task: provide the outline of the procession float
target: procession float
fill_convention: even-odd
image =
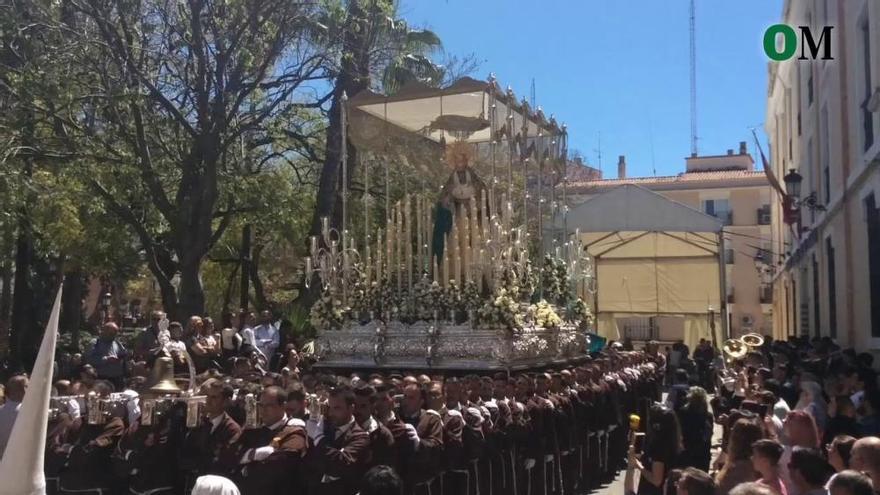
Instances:
[[[343,104],[341,228],[333,228],[324,217],[320,235],[310,238],[310,252],[304,263],[306,285],[319,284],[320,297],[311,309],[311,322],[318,332],[314,347],[321,367],[341,369],[517,370],[573,361],[587,355],[591,322],[590,302],[594,285],[592,262],[575,236],[551,229],[566,217],[567,129],[524,101],[518,102],[510,89],[502,91],[493,76],[487,82],[466,78],[440,90],[413,82],[391,97],[366,91]]]

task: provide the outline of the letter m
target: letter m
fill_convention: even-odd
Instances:
[[[806,47],[808,48],[812,59],[816,59],[819,53],[820,48],[824,45],[824,52],[821,59],[826,60],[834,60],[831,55],[832,39],[831,32],[834,26],[824,26],[817,43],[814,39],[809,26],[798,26],[801,31],[801,54],[798,60],[806,60],[807,58],[804,53]]]

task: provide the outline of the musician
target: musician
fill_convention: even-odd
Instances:
[[[332,495],[354,495],[357,491],[358,482],[367,468],[369,457],[370,436],[358,423],[354,418],[355,398],[353,391],[347,387],[330,389],[326,405],[327,412],[322,421],[310,420],[307,426],[312,445],[308,455],[308,472],[316,474],[309,479],[313,493]]]
[[[209,386],[203,387],[206,397],[204,408],[204,415],[198,427],[189,429],[185,432],[182,444],[180,463],[181,469],[188,480],[185,486],[190,486],[192,480],[198,476],[206,474],[229,475],[236,466],[223,465],[221,461],[226,450],[233,448],[233,442],[241,435],[241,429],[238,423],[227,413],[234,391],[231,384],[218,381],[213,381]]]
[[[127,413],[124,405],[118,404],[101,413],[101,424],[90,424],[84,420],[70,448],[67,466],[60,475],[60,485],[61,493],[89,493],[93,495],[102,495],[110,489],[113,483],[113,472],[109,468],[111,455],[125,430],[123,418]],[[102,399],[108,399],[113,389],[111,384],[105,381],[97,381],[92,390]]]
[[[142,424],[142,417],[135,420],[123,435],[112,457],[117,476],[128,485],[130,493],[134,495],[170,495],[175,494],[178,482],[176,470],[170,467],[177,465],[179,441],[179,433],[185,428],[185,404],[175,404],[162,414],[155,414],[150,425]]]
[[[377,394],[375,388],[370,385],[363,385],[354,389],[355,410],[354,415],[356,421],[361,428],[368,433],[370,441],[370,457],[368,463],[369,467],[380,465],[397,466],[398,462],[396,455],[394,436],[388,428],[374,417],[375,405],[377,401]]]
[[[236,465],[233,479],[243,495],[286,494],[303,479],[302,466],[307,447],[307,439],[303,421],[289,419],[285,413],[284,406],[287,400],[286,392],[278,386],[270,386],[263,390],[260,396],[258,405],[263,425],[259,428],[243,430],[235,444],[236,448],[228,450],[232,455],[232,462]],[[229,459],[229,454],[222,454],[224,458]]]

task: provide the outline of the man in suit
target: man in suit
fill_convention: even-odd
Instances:
[[[410,383],[404,387],[401,405],[401,415],[406,427],[407,437],[410,441],[413,454],[406,459],[404,480],[407,486],[412,488],[412,492],[417,495],[429,492],[429,486],[440,472],[443,444],[443,429],[441,417],[436,411],[426,411],[426,392],[416,383]]]
[[[368,433],[362,429],[355,419],[355,396],[352,390],[346,387],[332,389],[329,393],[326,415],[321,423],[310,419],[309,432],[313,445],[309,452],[308,460],[309,472],[314,474],[310,480],[312,492],[330,495],[354,495],[368,463],[370,438]]]
[[[368,433],[370,440],[369,455],[368,466],[384,465],[396,468],[398,461],[395,449],[395,439],[389,428],[380,422],[374,415],[375,406],[377,399],[377,393],[374,387],[370,385],[364,385],[354,389],[355,410],[354,414],[355,420],[361,428]]]
[[[259,428],[243,430],[236,443],[236,448],[231,450],[231,462],[236,465],[233,479],[243,495],[289,494],[291,487],[301,486],[303,461],[307,448],[307,438],[304,424],[301,420],[289,419],[284,409],[287,398],[286,392],[278,386],[269,386],[264,389],[260,396],[258,407],[261,415],[263,426]],[[225,459],[230,459],[230,455],[225,455]]]
[[[184,473],[187,488],[191,485],[197,477],[206,474],[222,475],[227,476],[237,467],[237,463],[231,466],[222,464],[223,454],[226,450],[233,448],[233,443],[241,433],[241,428],[226,411],[233,396],[234,390],[230,383],[215,381],[207,387],[203,387],[206,397],[204,408],[205,416],[197,428],[187,429],[184,435],[182,450],[180,457],[180,466]]]

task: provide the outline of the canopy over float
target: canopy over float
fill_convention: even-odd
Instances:
[[[584,302],[574,296],[592,274],[591,264],[575,241],[544,242],[544,221],[564,211],[564,175],[567,151],[567,130],[539,109],[533,111],[525,101],[517,102],[512,90],[502,91],[492,77],[488,82],[465,78],[439,89],[412,82],[390,97],[365,90],[343,105],[344,141],[350,138],[357,151],[356,175],[365,184],[355,201],[363,220],[350,222],[347,210],[349,191],[343,188],[343,226],[338,233],[325,220],[321,235],[311,239],[311,256],[306,259],[306,281],[320,280],[324,294],[311,312],[322,366],[463,369],[524,368],[575,359],[585,354],[590,313]],[[390,169],[395,161],[406,161],[418,178],[403,176],[403,194],[391,190]],[[370,191],[380,190],[384,180],[385,210],[374,212]],[[372,220],[377,212],[385,226],[373,231]],[[349,158],[344,155],[342,174],[347,178]],[[444,156],[448,169],[438,166],[437,156]]]

